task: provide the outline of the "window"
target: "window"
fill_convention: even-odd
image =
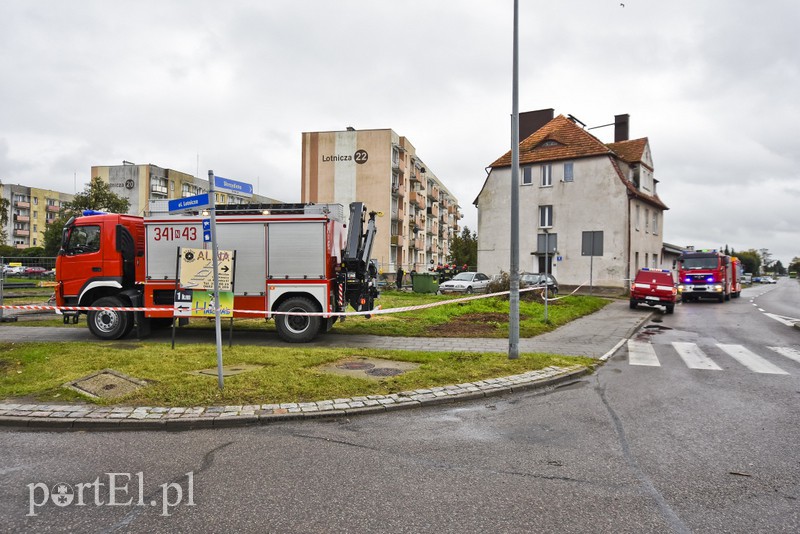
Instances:
[[[546,205],[544,206],[539,206],[539,228],[548,228],[552,227],[553,223],[553,205]]]
[[[636,204],[635,209],[635,230],[639,232],[640,226],[640,206]]]
[[[523,185],[531,185],[532,183],[532,168],[530,167],[524,167],[523,170]]]
[[[656,235],[658,234],[658,214],[655,210],[653,213],[653,234]]]
[[[645,209],[645,232],[649,234],[650,226],[650,211],[649,209]]]
[[[541,186],[544,187],[552,186],[552,165],[546,164],[547,165],[542,165],[541,170]]]
[[[557,251],[557,233],[549,233],[547,234],[541,233],[537,235],[537,254],[543,254],[546,252],[552,255]]]
[[[100,226],[77,226],[70,229],[67,239],[67,243],[64,248],[67,255],[90,253],[99,251],[100,247]]]
[[[652,268],[657,268],[657,263],[658,257],[656,253],[655,252],[652,256]]]
[[[573,172],[573,164],[572,162],[568,162],[564,164],[564,181],[567,182],[573,182],[574,177]]]

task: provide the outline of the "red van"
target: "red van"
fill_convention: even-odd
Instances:
[[[638,304],[645,304],[653,306],[662,305],[666,307],[666,313],[672,314],[677,300],[677,289],[671,271],[643,268],[638,272],[634,281],[631,287],[630,304],[630,309],[635,309]]]

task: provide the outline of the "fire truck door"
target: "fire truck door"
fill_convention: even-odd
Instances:
[[[63,295],[68,296],[78,296],[82,289],[109,277],[119,277],[121,273],[106,265],[104,258],[107,248],[111,248],[113,253],[113,240],[102,241],[104,223],[97,224],[75,225],[69,231],[64,244],[63,254],[68,257],[69,268],[60,273],[63,286]]]

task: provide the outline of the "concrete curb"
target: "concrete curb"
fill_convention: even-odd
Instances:
[[[99,408],[51,405],[23,405],[0,403],[0,427],[55,431],[129,431],[152,430],[188,430],[206,428],[225,428],[299,420],[356,416],[487,398],[507,394],[551,388],[592,373],[597,366],[572,366],[564,368],[553,367],[512,376],[456,385],[422,389],[394,394],[319,401],[312,403],[288,403],[272,405],[193,408],[131,407],[103,407]]]

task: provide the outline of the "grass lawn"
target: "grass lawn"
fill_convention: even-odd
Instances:
[[[166,344],[127,342],[105,343],[48,343],[0,344],[0,399],[11,398],[33,399],[40,402],[59,403],[86,399],[61,385],[102,369],[111,368],[131,376],[148,381],[150,385],[126,397],[112,401],[95,401],[101,404],[117,404],[159,406],[229,405],[311,401],[363,395],[394,393],[411,389],[460,383],[521,373],[550,366],[587,365],[594,361],[590,358],[540,354],[524,354],[512,361],[504,353],[420,352],[356,349],[322,349],[299,346],[267,349],[255,346],[234,346],[223,351],[225,365],[248,364],[262,366],[257,370],[226,377],[224,390],[219,392],[216,376],[197,376],[187,372],[216,367],[216,348],[212,345],[179,345],[173,350]],[[327,363],[358,357],[384,358],[419,363],[420,367],[405,374],[376,381],[324,373],[317,368]]]
[[[300,345],[283,348],[248,346],[224,347],[223,356],[225,365],[248,364],[262,366],[257,370],[226,378],[224,392],[218,391],[216,377],[191,375],[187,372],[216,367],[215,345],[177,345],[173,351],[168,344],[124,339],[118,342],[0,344],[0,398],[26,398],[46,402],[68,402],[87,399],[61,386],[66,383],[103,369],[109,368],[149,382],[149,386],[114,402],[134,405],[189,406],[215,404],[251,404],[321,400],[373,394],[384,394],[419,388],[455,384],[515,374],[555,365],[590,364],[592,359],[546,354],[523,354],[518,360],[510,361],[505,353],[417,352],[364,349],[321,349]],[[494,297],[393,314],[378,314],[369,319],[351,316],[343,323],[337,323],[328,335],[369,334],[393,336],[506,338],[508,334],[508,300]],[[549,322],[544,322],[544,305],[541,300],[525,299],[520,302],[520,337],[532,337],[602,308],[609,300],[588,296],[571,296],[548,302]],[[318,370],[319,366],[351,357],[384,358],[418,363],[421,367],[405,374],[376,381],[329,374]],[[450,301],[457,297],[392,291],[383,291],[379,302],[384,309]],[[274,329],[273,321],[235,320],[235,329]],[[42,321],[19,321],[18,325],[63,325],[60,316]],[[213,322],[194,320],[188,328],[213,329]],[[72,327],[86,328],[84,320]]]

